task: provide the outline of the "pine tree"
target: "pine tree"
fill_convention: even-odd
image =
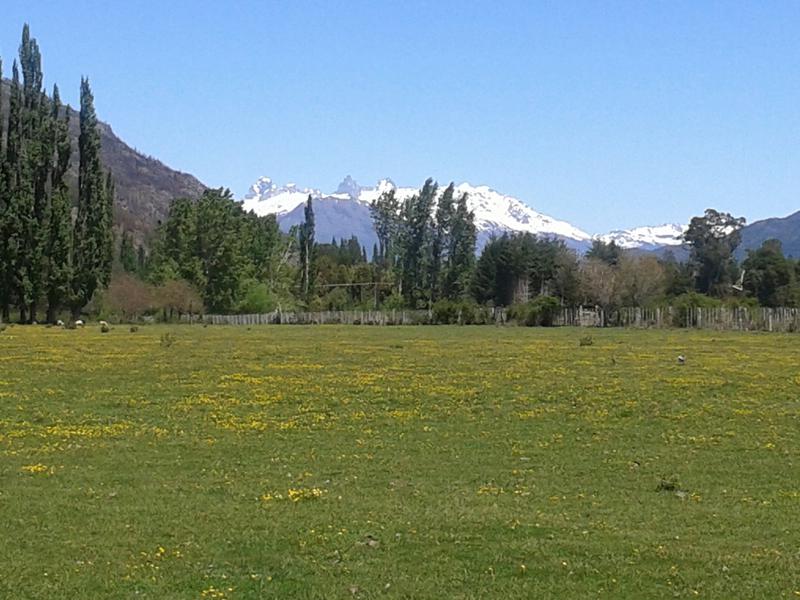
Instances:
[[[100,159],[100,139],[89,81],[84,78],[81,82],[81,101],[79,147],[78,209],[74,232],[73,251],[72,313],[74,318],[78,317],[82,308],[93,298],[96,289],[109,279],[111,261],[111,252],[110,233],[113,195],[106,190]]]
[[[299,240],[301,271],[301,292],[305,301],[308,302],[313,291],[314,275],[315,241],[315,221],[312,201],[312,197],[309,195],[304,211],[304,221],[299,230]]]

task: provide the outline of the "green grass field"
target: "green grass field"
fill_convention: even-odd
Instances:
[[[142,327],[136,334],[121,326],[103,335],[96,326],[74,331],[16,326],[0,335],[0,598],[226,598],[798,598],[800,592],[800,337],[774,334],[465,327]],[[167,331],[174,337],[171,345],[160,342]],[[595,343],[578,346],[588,332]]]

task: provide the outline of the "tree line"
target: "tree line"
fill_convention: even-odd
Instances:
[[[37,321],[44,306],[46,321],[54,322],[62,310],[68,310],[75,319],[99,290],[109,283],[114,249],[113,224],[114,185],[110,175],[103,171],[100,155],[100,139],[92,92],[88,79],[81,79],[77,157],[73,157],[69,131],[70,108],[62,104],[58,87],[54,85],[49,96],[45,89],[39,45],[26,24],[23,29],[18,58],[12,64],[10,85],[0,85],[0,249],[0,317],[7,322],[14,308],[18,311],[20,322],[28,323]],[[67,173],[73,160],[78,162],[77,196],[74,200],[67,182]],[[4,71],[0,59],[0,81]]]
[[[683,238],[690,255],[681,262],[668,252],[662,255],[625,250],[612,243],[595,240],[587,253],[580,255],[562,241],[525,233],[503,233],[491,238],[476,257],[476,228],[466,195],[456,196],[453,183],[443,189],[429,178],[414,195],[401,201],[391,189],[373,202],[370,209],[378,241],[369,253],[356,237],[320,242],[315,237],[314,199],[309,197],[304,207],[304,221],[284,234],[273,217],[245,213],[227,190],[210,190],[197,202],[183,199],[174,201],[167,221],[160,227],[150,255],[144,259],[123,236],[118,262],[141,275],[143,285],[152,285],[151,297],[158,297],[158,287],[183,282],[198,293],[190,303],[218,313],[391,308],[431,308],[443,314],[464,314],[480,306],[516,306],[525,320],[546,321],[546,313],[567,306],[601,306],[607,313],[624,306],[688,305],[707,306],[722,303],[800,306],[800,265],[784,257],[778,243],[770,240],[739,264],[735,258],[745,220],[712,210],[692,220]]]

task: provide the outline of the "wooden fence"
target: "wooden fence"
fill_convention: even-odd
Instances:
[[[695,307],[680,309],[671,307],[647,309],[641,308],[624,308],[606,313],[598,307],[562,308],[553,321],[555,326],[592,327],[663,328],[691,328],[725,330],[792,332],[800,331],[800,308],[701,308]],[[365,310],[361,311],[288,312],[277,311],[263,314],[183,316],[184,321],[220,325],[237,325],[298,324],[302,325],[319,324],[374,325],[376,326],[432,324],[436,323],[434,312],[427,310],[399,310],[383,311]],[[509,323],[506,308],[483,309],[471,319],[462,319],[459,315],[459,322],[502,325]]]
[[[791,332],[800,331],[800,308],[778,308],[760,307],[754,308],[738,307],[734,308],[724,307],[705,308],[691,307],[680,309],[668,307],[654,309],[626,308],[616,311],[610,315],[608,325],[626,327],[650,327],[654,328],[673,327],[724,330]]]

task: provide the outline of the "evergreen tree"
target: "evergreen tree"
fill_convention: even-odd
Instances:
[[[0,152],[0,321],[8,321],[10,316],[11,295],[13,282],[14,250],[12,240],[12,203],[9,186],[10,172],[8,165],[8,157],[6,153]],[[6,121],[6,116],[3,112],[4,103],[3,92],[4,86],[0,85],[0,148],[4,137],[4,125]],[[2,61],[0,59],[0,82],[3,77]]]
[[[705,294],[726,295],[737,274],[737,269],[733,254],[741,240],[740,230],[745,222],[745,218],[735,218],[727,213],[721,213],[712,209],[707,209],[702,217],[693,217],[683,238],[691,247],[690,263],[694,269],[696,291]]]
[[[70,295],[70,284],[72,277],[71,255],[72,235],[71,201],[65,177],[70,164],[71,148],[69,133],[69,110],[64,110],[64,117],[59,117],[62,110],[58,87],[55,85],[53,92],[52,118],[55,123],[54,136],[55,159],[51,179],[52,194],[48,227],[47,256],[48,261],[46,271],[45,294],[48,302],[47,321],[51,323],[56,320],[58,311]]]
[[[113,190],[106,190],[100,159],[100,139],[89,81],[84,78],[81,82],[81,97],[79,149],[78,208],[73,241],[73,274],[71,306],[74,319],[78,317],[82,309],[92,298],[96,290],[108,280],[110,275],[112,240],[110,236]]]
[[[123,231],[120,242],[119,255],[120,264],[123,270],[128,273],[135,273],[138,269],[136,251],[134,247],[133,239],[132,235],[128,232]]]
[[[791,261],[785,258],[780,240],[771,239],[765,241],[758,250],[748,250],[748,255],[742,265],[745,271],[744,286],[748,293],[757,298],[761,306],[789,306],[793,304],[795,295],[792,285],[794,281],[794,269]]]
[[[597,259],[611,266],[615,266],[618,264],[621,254],[621,250],[613,240],[607,243],[599,239],[594,239],[590,248],[586,255],[586,259]]]
[[[137,250],[137,270],[140,275],[144,275],[147,270],[147,256],[146,251],[143,245],[140,245]]]

